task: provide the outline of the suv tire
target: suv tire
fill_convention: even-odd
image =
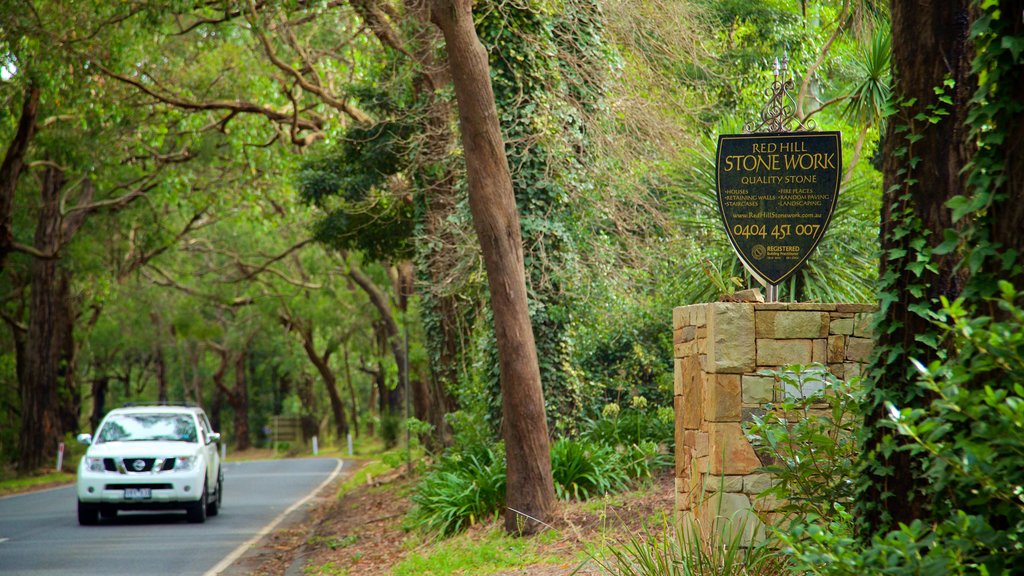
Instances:
[[[199,499],[193,503],[186,509],[188,522],[193,523],[204,523],[207,518],[207,501],[208,493],[205,483]]]
[[[86,526],[90,526],[98,524],[99,509],[96,505],[84,503],[78,500],[78,520],[80,525]]]
[[[206,510],[207,516],[218,516],[222,503],[223,481],[218,479],[216,493],[212,502],[209,502],[206,506]]]

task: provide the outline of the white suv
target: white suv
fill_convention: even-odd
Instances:
[[[205,413],[201,408],[189,406],[148,405],[124,407],[110,411],[101,422],[94,437],[88,434],[79,435],[78,440],[89,447],[79,463],[77,479],[78,518],[81,525],[95,525],[100,517],[115,518],[119,510],[151,510],[184,509],[190,522],[199,523],[219,513],[223,492],[223,477],[217,445],[221,435],[214,432]]]

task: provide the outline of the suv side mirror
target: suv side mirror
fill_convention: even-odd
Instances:
[[[213,442],[219,443],[221,440],[221,434],[216,432],[210,432],[207,437],[208,443],[215,443]]]
[[[92,445],[92,438],[91,434],[83,433],[78,435],[77,436],[77,441],[82,444],[87,445]]]

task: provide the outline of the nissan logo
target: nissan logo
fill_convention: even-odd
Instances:
[[[145,461],[141,459],[137,459],[132,463],[132,467],[135,471],[139,472],[143,471],[146,465]]]

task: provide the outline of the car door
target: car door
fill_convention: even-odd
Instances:
[[[208,488],[211,492],[217,488],[220,469],[220,457],[217,443],[212,440],[212,429],[204,412],[198,418],[200,425],[205,459],[209,462],[206,472],[207,476],[207,484]]]

